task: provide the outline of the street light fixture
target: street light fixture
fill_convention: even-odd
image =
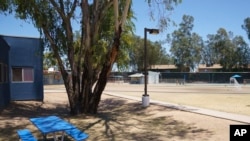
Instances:
[[[147,107],[149,104],[149,96],[147,92],[148,74],[148,64],[147,49],[147,32],[149,32],[151,34],[159,34],[159,29],[152,29],[144,28],[144,93],[142,97],[142,103],[143,107]]]

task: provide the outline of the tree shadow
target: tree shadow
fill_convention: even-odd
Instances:
[[[126,139],[127,140],[159,141],[163,141],[162,136],[164,136],[170,139],[173,138],[185,139],[186,138],[197,138],[197,135],[202,134],[207,134],[208,137],[214,133],[205,129],[200,128],[196,127],[192,124],[187,124],[181,121],[176,120],[171,116],[166,116],[154,117],[154,111],[157,110],[158,112],[175,111],[175,109],[168,108],[163,106],[155,106],[158,108],[144,108],[141,103],[137,102],[127,102],[126,100],[114,98],[109,98],[102,101],[99,106],[99,113],[95,116],[96,120],[92,122],[84,123],[84,122],[77,124],[76,125],[83,130],[88,132],[91,136],[91,140],[106,140],[111,141],[122,140]],[[95,130],[91,130],[92,128],[96,129],[97,124],[101,124],[103,129],[102,133],[97,134]],[[82,120],[79,116],[77,120]]]
[[[44,102],[32,101],[13,101],[8,107],[1,111],[1,118],[13,118],[17,117],[30,118],[40,116],[54,115],[67,116],[69,113],[67,105],[63,104],[53,103],[53,106],[51,106],[48,108]]]
[[[43,138],[42,137],[40,133],[32,124],[29,120],[31,118],[43,116],[56,115],[63,117],[67,116],[69,112],[68,111],[67,105],[63,104],[53,104],[53,106],[49,106],[46,104],[52,104],[52,103],[47,103],[35,101],[12,101],[6,108],[1,110],[0,113],[0,139],[5,138],[8,140],[18,140],[17,130],[27,128],[37,132],[35,133],[39,138]],[[35,130],[33,130],[34,127]]]
[[[162,106],[156,106],[142,107],[142,103],[135,101],[129,102],[125,99],[115,97],[113,98],[106,98],[101,101],[99,105],[98,114],[94,115],[86,115],[70,116],[67,105],[62,103],[63,104],[54,103],[53,106],[45,106],[50,103],[36,102],[14,102],[8,107],[0,113],[0,137],[12,140],[17,140],[16,130],[26,128],[31,128],[35,135],[40,141],[42,137],[39,131],[34,127],[30,127],[33,125],[27,120],[32,117],[53,115],[57,115],[67,120],[89,135],[89,140],[97,140],[118,141],[123,140],[164,141],[162,137],[166,137],[170,139],[176,139],[197,138],[200,134],[204,134],[209,137],[213,134],[211,131],[193,126],[195,125],[185,123],[174,119],[170,114],[162,116],[155,116],[155,112],[166,112],[177,111],[173,109]],[[20,119],[26,119],[25,122],[16,124],[12,122],[18,122]],[[71,141],[69,137],[65,136],[65,141]],[[52,136],[48,136],[48,140],[53,140]],[[12,137],[9,137],[10,133]]]

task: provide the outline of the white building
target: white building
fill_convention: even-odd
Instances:
[[[144,84],[144,75],[141,73],[136,73],[134,74],[133,74],[129,76],[130,78],[130,83],[133,84]],[[148,84],[158,84],[159,82],[159,77],[160,73],[158,72],[149,71],[148,74]]]

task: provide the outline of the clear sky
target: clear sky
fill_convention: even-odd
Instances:
[[[217,30],[222,27],[228,31],[232,31],[234,34],[234,36],[239,35],[243,36],[246,42],[249,43],[249,41],[247,38],[246,33],[241,27],[244,23],[244,19],[250,16],[250,0],[182,0],[182,3],[176,7],[174,11],[171,13],[170,18],[175,21],[178,26],[181,21],[184,14],[189,15],[194,17],[194,23],[193,32],[197,33],[204,38],[202,40],[207,40],[206,36],[209,34],[216,34]],[[157,27],[157,23],[149,20],[147,4],[141,2],[142,0],[134,1],[134,7],[137,19],[136,24],[136,34],[143,36],[143,27],[153,28]],[[168,27],[167,31],[159,35],[153,35],[147,38],[154,40],[158,40],[158,39],[162,40],[166,38],[166,33],[171,33],[179,27]]]
[[[174,11],[171,13],[170,18],[175,21],[177,25],[182,21],[182,17],[184,14],[189,15],[194,17],[194,25],[193,32],[197,33],[204,38],[202,39],[204,40],[208,39],[205,37],[209,34],[216,34],[217,30],[222,27],[228,31],[232,31],[236,35],[242,35],[247,43],[250,42],[247,38],[246,33],[241,27],[244,22],[244,18],[250,17],[250,0],[182,0],[182,3],[176,7]],[[5,35],[23,36],[34,37],[39,37],[39,33],[31,24],[27,24],[26,22],[14,19],[14,16],[8,16],[0,15],[0,34]],[[157,22],[151,21],[149,17],[149,10],[145,1],[146,0],[133,0],[133,8],[135,12],[137,20],[135,20],[135,24],[136,28],[135,34],[144,37],[144,27],[151,28],[157,28]],[[148,39],[153,41],[162,40],[166,39],[166,34],[170,33],[179,27],[168,27],[167,31],[158,35],[148,35]]]

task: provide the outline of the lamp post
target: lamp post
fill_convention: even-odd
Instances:
[[[147,49],[147,32],[149,32],[149,34],[157,34],[159,33],[159,29],[152,29],[144,28],[144,93],[142,97],[142,103],[143,107],[147,107],[149,104],[149,96],[147,92],[148,74],[148,64]]]

